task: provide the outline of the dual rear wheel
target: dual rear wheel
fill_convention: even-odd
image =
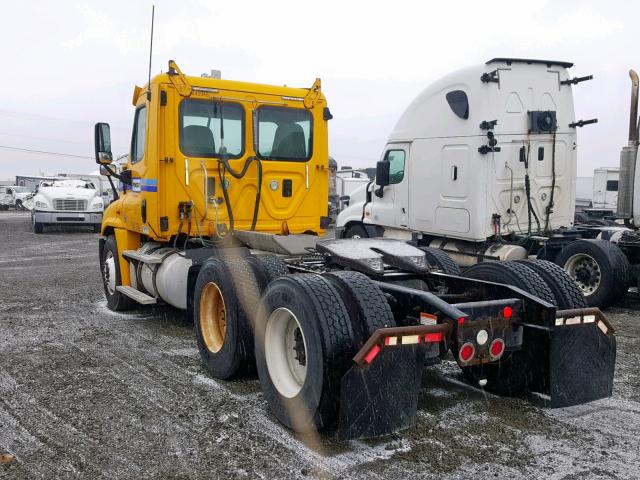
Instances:
[[[338,272],[324,275],[312,274],[288,275],[286,264],[275,257],[245,257],[240,259],[227,260],[213,259],[203,266],[196,282],[194,301],[195,330],[199,349],[206,368],[215,377],[225,379],[256,370],[266,399],[275,415],[283,424],[297,431],[317,430],[333,425],[337,421],[341,378],[351,364],[351,358],[377,328],[395,325],[392,313],[381,291],[364,275],[354,272]]]

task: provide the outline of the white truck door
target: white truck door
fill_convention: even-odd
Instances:
[[[605,208],[615,210],[617,209],[618,188],[619,178],[619,174],[617,171],[613,171],[609,170],[607,173],[606,189],[605,198]]]
[[[594,208],[598,208],[603,207],[605,203],[606,187],[606,171],[602,170],[595,170],[593,180],[593,193],[592,204]]]
[[[407,170],[410,151],[408,143],[387,145],[382,159],[389,162],[389,174],[390,184],[383,189],[381,198],[374,193],[379,187],[375,187],[371,202],[365,210],[365,219],[369,219],[373,223],[379,225],[400,228],[408,228],[408,174]]]

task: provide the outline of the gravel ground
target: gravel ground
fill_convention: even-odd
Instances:
[[[226,382],[211,379],[200,364],[191,327],[179,312],[166,308],[147,308],[125,314],[114,314],[106,308],[99,274],[96,235],[79,231],[31,233],[28,213],[1,212],[0,217],[0,453],[15,455],[15,461],[0,467],[0,478],[419,478],[487,478],[640,478],[640,373],[637,366],[640,355],[640,300],[631,293],[622,305],[607,312],[618,331],[618,359],[613,397],[581,406],[556,410],[539,409],[523,400],[493,397],[461,384],[457,367],[449,361],[425,374],[416,427],[376,441],[339,442],[324,437],[312,442],[293,436],[270,415],[256,379]]]

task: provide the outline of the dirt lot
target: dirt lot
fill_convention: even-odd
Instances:
[[[640,334],[639,301],[632,293],[622,306],[607,312],[618,331],[618,353],[614,397],[589,404],[560,410],[542,410],[522,400],[493,397],[461,384],[456,364],[448,363],[425,374],[417,425],[409,430],[375,441],[337,442],[327,437],[312,448],[280,426],[267,410],[257,380],[222,382],[211,379],[200,365],[191,325],[172,309],[143,309],[123,315],[107,311],[103,297],[97,258],[97,235],[79,231],[32,234],[28,215],[3,211],[0,215],[0,453],[12,453],[16,458],[10,465],[0,465],[0,478],[467,478],[475,474],[482,478],[640,478]]]

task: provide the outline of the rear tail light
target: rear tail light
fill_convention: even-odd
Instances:
[[[375,358],[381,350],[380,346],[376,345],[374,345],[371,349],[365,356],[364,358],[365,362],[370,364]]]
[[[497,358],[501,357],[504,352],[505,348],[505,344],[503,340],[498,338],[493,341],[490,346],[490,354],[493,359],[497,359]]]
[[[466,343],[460,348],[459,353],[459,360],[465,363],[471,361],[475,354],[475,347],[470,343]]]
[[[512,307],[508,306],[505,306],[502,312],[504,318],[507,319],[511,318],[513,314],[513,310]]]

